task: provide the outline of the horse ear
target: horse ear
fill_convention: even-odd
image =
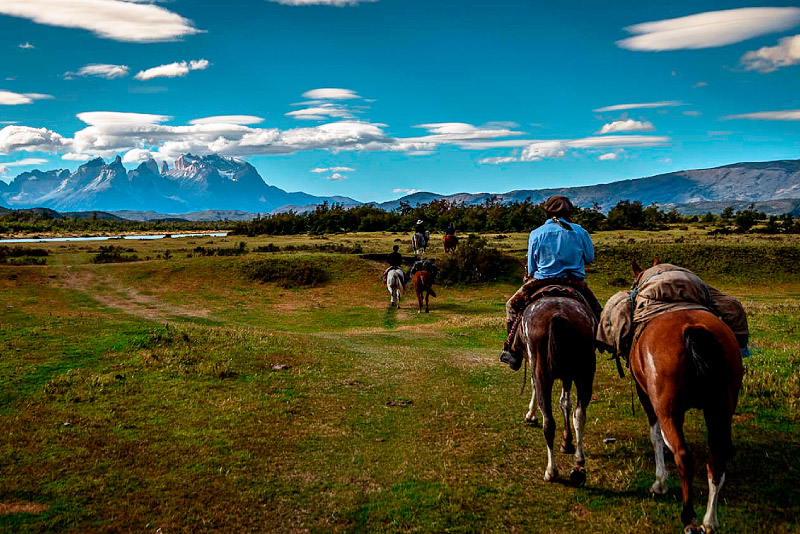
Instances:
[[[660,263],[660,261],[658,257],[656,255],[653,260],[653,266],[659,265]]]
[[[632,259],[632,268],[634,276],[637,277],[643,271],[635,259]]]

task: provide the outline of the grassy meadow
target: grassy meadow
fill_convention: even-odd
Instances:
[[[619,379],[614,364],[599,354],[594,399],[587,412],[587,486],[577,489],[564,482],[572,457],[559,454],[562,482],[543,482],[546,454],[542,431],[523,423],[531,386],[519,397],[523,376],[496,361],[504,336],[504,302],[517,287],[512,281],[438,287],[429,314],[418,314],[410,287],[400,310],[389,309],[389,295],[380,278],[384,265],[369,255],[387,253],[396,241],[409,257],[409,234],[365,233],[330,236],[242,237],[24,244],[19,247],[47,249],[46,265],[0,265],[0,532],[499,532],[680,532],[680,479],[668,454],[669,495],[651,496],[655,465],[645,415],[633,396],[631,378]],[[601,301],[630,285],[630,259],[646,264],[655,256],[693,269],[709,283],[740,298],[748,310],[755,355],[745,362],[746,374],[733,432],[738,454],[730,464],[719,508],[722,532],[800,533],[800,236],[709,236],[699,227],[658,232],[604,232],[593,235],[598,257],[587,278]],[[696,510],[702,516],[707,495],[705,430],[701,413],[690,412],[686,433],[696,457]],[[525,256],[526,234],[484,236],[491,245],[520,259]],[[101,246],[123,246],[116,261],[93,263]],[[270,283],[252,278],[268,266],[297,265],[307,270],[272,270]],[[433,236],[432,257],[443,258],[440,236]]]

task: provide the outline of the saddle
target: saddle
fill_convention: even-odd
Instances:
[[[585,306],[591,311],[593,316],[596,316],[592,306],[583,294],[576,288],[569,284],[569,281],[565,279],[563,284],[550,281],[543,281],[545,284],[540,284],[528,282],[525,287],[531,287],[531,291],[525,291],[523,295],[524,306],[517,307],[518,303],[514,303],[514,308],[520,310],[517,314],[509,330],[505,345],[506,349],[511,346],[512,341],[515,337],[520,323],[523,316],[523,311],[540,299],[548,297],[557,297],[570,298],[579,302]]]

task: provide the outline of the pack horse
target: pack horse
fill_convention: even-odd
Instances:
[[[732,330],[712,312],[704,309],[684,309],[664,312],[649,320],[633,343],[630,354],[630,369],[635,379],[638,396],[649,420],[651,441],[656,457],[656,479],[651,489],[655,493],[667,493],[667,473],[664,461],[664,444],[672,451],[681,478],[683,505],[681,517],[686,533],[717,532],[718,526],[717,511],[721,488],[725,482],[726,464],[734,452],[731,434],[731,425],[743,379],[743,367],[739,345]],[[693,501],[694,460],[687,447],[683,429],[684,417],[689,408],[702,409],[707,428],[709,455],[707,469],[709,492],[706,512],[701,525],[697,524]],[[633,268],[638,284],[643,272],[634,261]]]

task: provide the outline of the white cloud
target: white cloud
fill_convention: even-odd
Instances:
[[[101,37],[125,42],[152,42],[169,41],[200,32],[192,26],[192,22],[164,8],[150,4],[142,4],[117,0],[3,0],[0,4],[0,14],[28,19],[40,24],[53,26],[88,30]]]
[[[125,163],[139,163],[149,161],[154,159],[154,155],[149,150],[136,148],[130,150],[123,155],[122,162]]]
[[[784,31],[793,27],[800,23],[800,8],[792,7],[781,8],[767,7],[746,8],[707,12],[671,19],[642,23],[624,29],[636,35],[616,42],[618,46],[631,50],[646,51],[657,51],[687,49],[699,49],[723,46],[744,41],[765,34]]]
[[[679,106],[686,105],[680,101],[656,101],[658,102],[637,103],[621,104],[597,108],[592,111],[597,112],[609,112],[634,109],[658,108]]]
[[[703,81],[696,83],[691,87],[694,89],[702,87],[705,87],[709,85],[707,82]]]
[[[346,180],[349,178],[348,177],[339,173],[334,173],[324,179],[334,181],[341,181]]]
[[[393,189],[392,193],[403,193],[407,195],[409,195],[417,193],[421,191],[420,189],[395,188],[397,189]]]
[[[205,124],[225,124],[244,125],[257,124],[263,122],[265,118],[249,115],[221,115],[219,116],[213,116],[196,119],[190,121],[190,124],[194,125]]]
[[[517,157],[511,156],[491,158],[486,158],[480,161],[482,163],[495,164],[515,162],[533,162],[548,159],[565,157],[570,149],[597,149],[617,147],[648,147],[664,145],[669,143],[671,138],[663,136],[633,135],[605,135],[574,139],[527,141],[529,143],[522,151],[521,155]],[[487,143],[483,143],[476,146],[471,146],[467,148],[488,148]]]
[[[599,133],[602,134],[637,131],[653,131],[654,129],[652,123],[645,121],[638,121],[631,119],[615,121],[603,125]]]
[[[69,79],[78,76],[82,77],[91,76],[109,79],[125,77],[129,75],[129,67],[125,65],[105,64],[87,64],[76,72],[67,72],[63,75]]]
[[[17,151],[38,152],[57,152],[64,146],[65,142],[64,138],[59,134],[45,128],[34,128],[26,126],[15,125],[11,125],[0,129],[0,153],[9,153]]]
[[[166,77],[170,78],[187,76],[190,71],[197,70],[205,70],[211,64],[205,59],[201,59],[196,61],[183,61],[162,65],[144,70],[137,73],[134,78],[138,80],[148,80],[159,77]]]
[[[702,111],[693,110],[688,110],[681,113],[686,116],[698,117],[702,115]]]
[[[353,172],[357,170],[350,167],[341,166],[336,167],[318,168],[313,169],[309,172],[316,173],[327,173],[329,172],[334,173],[349,172]]]
[[[504,157],[489,157],[479,160],[479,164],[500,164],[507,163],[520,162],[519,157],[513,156],[506,156]]]
[[[367,3],[376,2],[379,0],[269,0],[270,2],[293,6],[304,6],[319,5],[340,7],[357,5],[361,3]]]
[[[24,158],[16,161],[6,162],[0,162],[0,174],[6,174],[9,170],[9,168],[16,167],[24,167],[29,166],[42,165],[48,163],[48,160],[41,158]]]
[[[23,42],[25,43],[21,43],[17,46],[21,49],[35,49],[36,47],[32,44],[29,42]]]
[[[53,99],[52,95],[37,93],[17,93],[9,91],[0,90],[0,105],[19,105],[32,104],[35,100],[46,99]]]
[[[795,65],[800,63],[800,34],[780,39],[776,46],[764,47],[754,51],[750,51],[743,55],[741,59],[742,64],[746,70],[756,70],[763,73],[771,72],[783,67]]]
[[[598,159],[601,161],[613,161],[618,159],[618,157],[619,157],[617,153],[612,152],[610,153],[606,153],[599,156]]]
[[[302,93],[302,97],[314,100],[343,100],[361,98],[353,91],[348,89],[334,88],[319,88]]]
[[[753,120],[793,121],[800,120],[800,109],[794,110],[768,111],[749,113],[744,114],[730,115],[723,117],[724,120],[742,119]]]
[[[67,153],[61,156],[61,160],[83,162],[91,160],[92,156],[87,154]]]
[[[318,106],[292,111],[284,115],[300,120],[327,120],[331,118],[342,118],[351,119],[355,116],[347,107],[335,104],[322,103]]]

